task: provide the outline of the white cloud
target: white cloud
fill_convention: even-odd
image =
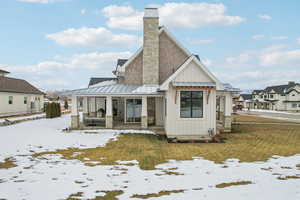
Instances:
[[[276,70],[268,71],[256,70],[250,71],[234,72],[219,72],[215,74],[224,82],[228,82],[231,83],[234,87],[238,87],[242,89],[263,89],[268,86],[271,85],[278,85],[287,84],[287,82],[293,80],[297,82],[300,82],[299,76],[300,72],[299,68],[294,70]]]
[[[103,15],[108,18],[107,26],[111,28],[116,28],[134,30],[140,29],[142,28],[142,24],[143,12],[138,11],[133,8],[130,6],[120,6],[113,5],[103,8],[102,11]]]
[[[125,47],[134,47],[139,45],[142,39],[134,35],[126,34],[115,34],[105,28],[101,27],[97,28],[86,28],[84,27],[79,29],[68,29],[58,33],[48,34],[46,37],[53,40],[57,43],[63,46],[72,46],[87,47],[102,48]]]
[[[297,50],[282,51],[278,51],[267,53],[261,56],[260,57],[260,64],[263,66],[283,66],[287,67],[292,66],[300,66],[300,49],[295,49]]]
[[[271,37],[271,40],[286,40],[289,38],[286,36],[275,36]]]
[[[191,39],[193,40],[188,40],[189,43],[193,45],[198,45],[207,44],[211,44],[215,42],[215,40],[211,39],[201,39],[203,40],[199,39]]]
[[[264,38],[265,36],[266,35],[259,34],[257,35],[253,35],[252,38],[254,40],[259,40]]]
[[[81,9],[80,13],[83,15],[86,14],[87,10],[85,9]]]
[[[271,16],[264,14],[262,15],[258,15],[259,18],[263,20],[270,20],[273,18]]]
[[[249,60],[250,62],[251,56],[249,53],[243,53],[241,54],[236,57],[229,57],[224,60],[229,64],[244,64],[248,62]]]
[[[218,26],[231,25],[238,24],[246,20],[239,16],[232,16],[226,15],[226,7],[222,4],[198,3],[166,3],[159,6],[160,21],[162,25],[175,28],[197,28],[205,26]],[[112,5],[104,8],[102,10],[103,15],[108,18],[107,26],[111,28],[116,28],[134,30],[138,30],[142,28],[142,20],[143,12],[135,9],[130,6],[122,6]]]
[[[19,2],[34,3],[45,3],[43,4],[49,3],[63,1],[65,0],[18,0]]]
[[[21,78],[27,80],[35,85],[40,88],[51,89],[60,89],[67,88],[72,89],[80,87],[83,85],[87,85],[89,78],[93,76],[105,77],[106,76],[111,77],[118,58],[128,58],[131,56],[131,52],[112,52],[106,53],[94,52],[83,54],[78,54],[68,57],[57,60],[53,60],[41,62],[33,65],[25,66],[6,66],[5,69],[11,72],[11,76]]]

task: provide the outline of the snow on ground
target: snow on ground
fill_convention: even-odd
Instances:
[[[0,123],[5,122],[5,119],[7,119],[12,122],[15,121],[19,120],[30,119],[39,117],[43,117],[46,115],[43,113],[41,114],[37,114],[26,116],[15,117],[7,118],[2,118],[0,119]]]
[[[62,160],[59,155],[42,156],[47,159],[34,158],[29,155],[34,151],[38,152],[70,147],[90,148],[103,145],[111,139],[117,139],[119,131],[108,130],[83,132],[79,131],[68,133],[61,132],[62,129],[68,126],[70,116],[66,115],[61,118],[51,119],[44,119],[26,122],[6,127],[0,127],[0,157],[14,156],[18,166],[10,169],[0,169],[0,199],[23,199],[30,200],[41,199],[45,200],[64,199],[70,195],[79,192],[83,192],[83,199],[89,199],[101,194],[95,191],[121,190],[125,192],[117,198],[122,199],[129,199],[134,194],[158,193],[163,190],[185,190],[181,193],[174,193],[168,196],[155,197],[150,199],[180,200],[185,199],[234,199],[251,200],[256,199],[289,200],[300,199],[300,179],[278,180],[278,176],[291,176],[300,175],[300,170],[295,166],[300,163],[300,155],[285,157],[275,156],[266,162],[240,163],[235,159],[228,159],[223,165],[199,158],[189,161],[179,161],[171,160],[167,163],[156,166],[157,170],[141,170],[138,166],[136,161],[118,161],[122,165],[114,166],[99,166],[90,167],[77,160]],[[215,188],[216,184],[235,182],[238,181],[251,181],[253,184],[219,188]],[[178,175],[165,175],[164,170],[180,173]],[[127,166],[128,162],[137,164],[133,166]]]
[[[0,138],[1,136],[0,145],[0,163],[5,158],[16,155],[31,154],[34,152],[38,152],[51,151],[58,149],[64,149],[69,147],[84,148],[91,148],[103,145],[111,139],[115,139],[120,131],[110,130],[100,130],[96,132],[99,134],[92,134],[96,131],[75,131],[68,133],[61,131],[69,126],[70,115],[64,115],[60,118],[48,119],[44,119],[29,121],[9,126],[0,127]],[[133,131],[126,131],[129,132],[135,132]]]

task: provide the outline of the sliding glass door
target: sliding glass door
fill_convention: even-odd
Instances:
[[[142,104],[142,100],[140,99],[126,99],[126,122],[141,122],[141,118]]]

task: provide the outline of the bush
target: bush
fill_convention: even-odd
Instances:
[[[59,103],[52,102],[54,103],[48,103],[45,108],[46,112],[46,118],[54,118],[59,117],[61,116],[61,112],[60,105]]]

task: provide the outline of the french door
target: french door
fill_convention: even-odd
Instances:
[[[141,118],[142,104],[142,100],[140,99],[126,99],[126,122],[136,123],[141,122]]]

